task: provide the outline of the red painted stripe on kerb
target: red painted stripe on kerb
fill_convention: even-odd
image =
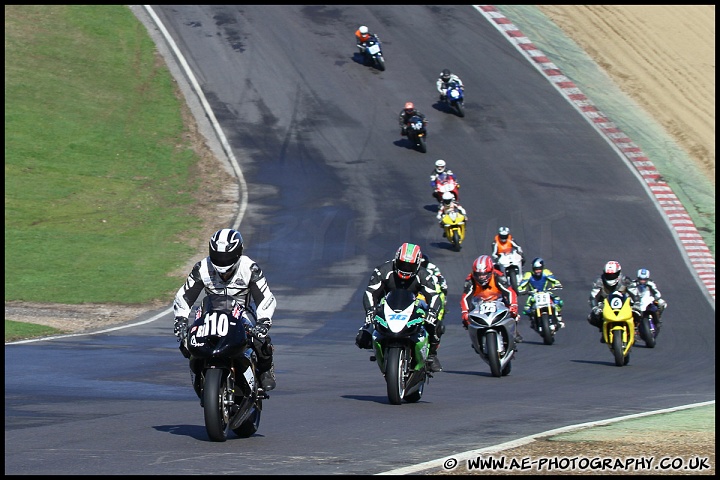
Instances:
[[[698,276],[712,297],[715,298],[715,260],[684,207],[664,180],[657,169],[637,145],[601,112],[595,106],[578,88],[574,83],[565,77],[557,66],[550,62],[547,56],[541,51],[508,19],[492,5],[475,5],[476,9],[481,13],[502,32],[511,43],[557,87],[563,96],[577,108],[628,160],[641,176],[659,204],[676,234]]]

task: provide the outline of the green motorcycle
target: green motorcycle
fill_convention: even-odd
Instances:
[[[425,364],[429,353],[429,336],[423,325],[426,311],[423,307],[424,302],[409,291],[400,289],[389,292],[377,307],[373,321],[374,330],[373,337],[374,356],[370,359],[376,361],[386,380],[388,398],[391,404],[398,405],[403,402],[414,403],[419,401],[423,393],[425,384],[431,376]]]

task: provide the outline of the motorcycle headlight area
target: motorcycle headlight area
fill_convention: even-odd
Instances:
[[[389,320],[378,315],[375,320],[376,329],[384,335],[389,336],[393,336],[399,334],[405,335],[409,332],[414,332],[420,328],[423,324],[423,319],[420,317],[410,318],[412,317],[402,314],[390,315]]]

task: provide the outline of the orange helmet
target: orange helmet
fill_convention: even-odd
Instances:
[[[410,112],[414,110],[415,108],[413,102],[406,102],[404,109],[406,112]]]

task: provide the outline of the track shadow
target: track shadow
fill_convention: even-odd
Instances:
[[[406,138],[402,138],[393,142],[394,144],[395,145],[399,147],[403,147],[410,150],[414,150],[418,152],[418,153],[422,153],[415,145],[412,141]]]
[[[577,363],[589,364],[594,365],[611,366],[615,368],[620,368],[615,365],[615,361],[611,359],[610,361],[599,361],[577,360],[571,360],[572,362]],[[625,366],[629,366],[631,364],[629,364]]]
[[[208,436],[207,431],[204,425],[159,425],[151,427],[160,432],[166,432],[175,435],[190,437],[202,441],[211,441]],[[237,439],[241,439],[232,432],[228,434],[228,440]],[[252,437],[263,437],[263,435],[257,433],[252,435]]]
[[[454,111],[450,105],[444,102],[438,101],[436,101],[431,107],[437,111],[450,114],[454,114],[455,112]]]
[[[358,52],[354,52],[351,58],[352,61],[359,64],[364,66],[368,66],[370,64],[368,64],[365,56]]]
[[[349,399],[367,402],[372,402],[381,404],[385,404],[390,405],[389,399],[385,396],[380,396],[358,395],[341,395],[341,398]],[[423,403],[429,403],[422,400],[420,400],[417,402],[412,402],[420,404]],[[407,403],[406,401],[402,403]]]
[[[447,242],[431,242],[430,245],[432,247],[444,250],[452,251],[456,251],[455,250],[451,243]],[[438,235],[442,235],[441,231]]]
[[[443,373],[459,375],[476,376],[494,378],[503,378],[501,377],[494,377],[490,371],[469,371],[451,370],[443,369]],[[508,375],[504,375],[503,377],[509,376],[513,375],[511,371]],[[489,365],[488,368],[489,370]]]

